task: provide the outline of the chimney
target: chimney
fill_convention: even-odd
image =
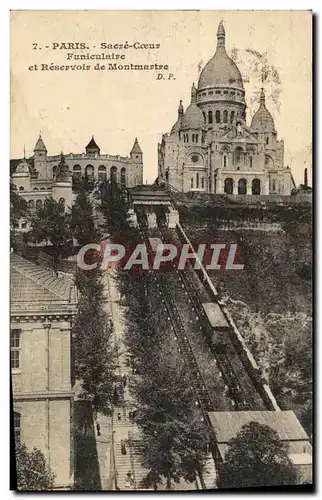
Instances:
[[[304,186],[307,187],[308,185],[308,170],[306,167],[304,170]]]

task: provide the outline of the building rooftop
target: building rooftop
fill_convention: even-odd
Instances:
[[[74,310],[77,302],[76,295],[76,289],[71,280],[65,277],[57,277],[55,273],[23,258],[12,252],[10,262],[10,276],[11,280],[10,289],[10,293],[11,313],[27,311],[28,309],[43,310],[54,310],[61,309],[65,312],[71,309]]]
[[[211,423],[216,435],[216,439],[218,443],[226,443],[240,432],[242,426],[251,422],[256,422],[262,425],[266,425],[275,430],[282,441],[305,440],[309,440],[308,436],[292,410],[285,411],[256,411],[210,412],[208,413]]]

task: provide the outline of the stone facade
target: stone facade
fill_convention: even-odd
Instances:
[[[158,147],[158,182],[165,182],[180,192],[192,191],[223,194],[262,195],[275,194],[290,195],[293,182],[290,167],[284,167],[284,141],[278,139],[273,118],[266,107],[264,89],[260,92],[260,105],[253,117],[249,127],[246,123],[246,109],[245,92],[242,77],[236,64],[228,57],[225,47],[225,29],[220,22],[217,33],[217,49],[215,54],[202,71],[199,78],[198,89],[193,84],[191,92],[191,102],[185,112],[181,100],[178,110],[178,119],[170,133],[163,135],[162,140]]]
[[[18,255],[11,254],[11,303],[10,336],[11,364],[15,439],[25,444],[30,451],[35,446],[42,451],[53,473],[56,474],[55,489],[71,489],[74,483],[74,445],[73,412],[74,393],[72,389],[71,372],[71,320],[76,311],[76,294],[70,281],[54,276],[52,272],[27,261]]]
[[[27,202],[30,209],[41,208],[46,198],[52,198],[63,203],[67,206],[71,206],[74,196],[72,190],[73,182],[85,177],[94,181],[100,181],[109,180],[116,183],[125,188],[129,188],[143,184],[143,153],[136,138],[129,157],[114,156],[106,154],[102,154],[93,137],[86,147],[84,154],[75,154],[48,156],[46,147],[40,135],[34,149],[34,167],[36,175],[31,174],[29,165],[25,159],[17,166],[16,170],[12,175],[12,181],[21,195]]]

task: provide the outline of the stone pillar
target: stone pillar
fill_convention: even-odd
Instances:
[[[216,181],[216,193],[218,194],[222,194],[224,193],[223,180],[219,178],[217,178]]]
[[[269,178],[267,178],[263,180],[261,184],[261,194],[266,195],[270,194],[269,193]]]
[[[233,194],[236,195],[238,194],[238,181],[234,179],[233,182]]]
[[[251,195],[252,193],[252,179],[248,179],[247,182],[247,195]]]

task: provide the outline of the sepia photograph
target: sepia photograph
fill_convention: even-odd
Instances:
[[[10,437],[10,489],[19,491],[112,492],[196,492],[313,491],[313,334],[312,233],[313,193],[312,118],[313,14],[308,10],[10,10]]]

